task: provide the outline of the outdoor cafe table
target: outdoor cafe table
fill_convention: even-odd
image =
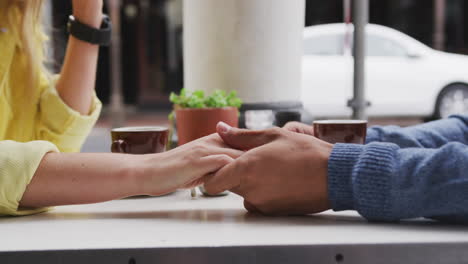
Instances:
[[[57,207],[50,212],[33,216],[14,218],[0,218],[0,264],[43,263],[121,263],[125,264],[154,263],[316,263],[468,263],[468,228],[463,226],[447,225],[425,220],[406,221],[398,224],[369,223],[353,212],[336,213],[326,212],[315,216],[291,217],[267,217],[249,214],[243,209],[241,197],[231,194],[225,197],[212,198],[200,197],[192,199],[188,191],[180,191],[164,197],[145,198],[131,198],[98,204]]]

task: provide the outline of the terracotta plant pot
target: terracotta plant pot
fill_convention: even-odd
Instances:
[[[216,125],[221,121],[226,123],[234,127],[238,127],[239,112],[237,108],[233,107],[226,107],[224,108],[176,108],[176,115],[178,138],[178,142],[179,146],[202,137],[215,133],[216,133]]]

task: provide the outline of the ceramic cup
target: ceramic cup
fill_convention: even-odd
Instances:
[[[111,130],[112,142],[111,151],[114,153],[139,154],[147,154],[160,153],[165,151],[168,143],[169,129],[165,127],[153,126],[144,126],[142,127],[125,127],[113,129]]]
[[[363,120],[322,120],[318,121],[314,121],[313,125],[314,129],[314,136],[322,140],[333,144],[338,143],[364,144],[366,139],[367,127],[367,121]]]

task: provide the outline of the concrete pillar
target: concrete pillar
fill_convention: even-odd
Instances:
[[[263,104],[263,105],[294,102],[300,102],[301,80],[301,60],[303,52],[303,33],[305,14],[305,0],[184,0],[184,39],[185,87],[189,90],[203,90],[209,92],[217,89],[230,90],[237,90],[240,96],[247,104]]]

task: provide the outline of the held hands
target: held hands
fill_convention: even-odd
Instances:
[[[308,135],[292,132],[285,129],[276,128],[262,131],[251,131],[232,128],[220,122],[217,129],[220,136],[231,147],[247,151],[247,152],[221,169],[212,176],[208,177],[204,187],[210,193],[218,193],[226,190],[230,190],[244,197],[244,205],[248,211],[272,215],[307,214],[320,212],[330,208],[327,190],[327,170],[328,162],[333,146]]]
[[[154,195],[159,195],[169,193],[181,188],[191,188],[203,183],[205,177],[217,171],[243,154],[243,151],[232,149],[225,144],[219,135],[214,134],[184,145],[170,151],[164,153],[153,155],[146,155],[143,160],[139,157],[133,157],[138,176],[140,189],[139,194]]]
[[[312,137],[313,131],[312,127],[297,123],[290,123],[283,129],[278,128],[261,131],[251,131],[232,128],[224,124],[218,124],[218,133],[192,142],[165,153],[134,158],[132,170],[136,170],[138,175],[138,194],[157,195],[168,193],[180,188],[190,188],[205,182],[205,188],[210,193],[219,193],[226,190],[230,190],[244,197],[244,205],[248,211],[274,215],[307,214],[321,212],[330,208],[327,190],[327,173],[328,159],[334,146]]]
[[[103,7],[103,0],[72,0],[73,8],[73,14],[77,20],[92,27],[99,28],[101,24],[103,15],[102,11]]]

